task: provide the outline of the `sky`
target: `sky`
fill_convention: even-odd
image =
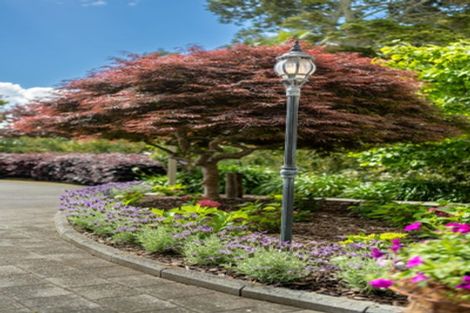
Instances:
[[[110,57],[123,56],[126,52],[137,53],[144,53],[163,49],[172,51],[184,49],[192,45],[199,45],[206,49],[212,49],[230,43],[237,30],[236,26],[219,23],[216,16],[205,9],[206,0],[0,0],[0,96],[12,103],[24,103],[34,98],[47,96],[52,89],[63,81],[82,77],[92,70],[110,63]]]

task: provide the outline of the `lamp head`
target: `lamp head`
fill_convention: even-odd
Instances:
[[[274,69],[278,76],[280,76],[285,84],[289,86],[300,86],[304,84],[313,73],[315,71],[316,67],[313,61],[313,57],[308,54],[303,52],[300,46],[299,41],[296,41],[292,49],[288,52],[276,58],[277,61]]]

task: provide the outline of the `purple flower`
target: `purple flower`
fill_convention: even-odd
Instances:
[[[470,231],[470,226],[469,224],[459,223],[449,223],[444,226],[449,227],[453,228],[452,229],[452,232],[456,233],[457,232],[463,234],[469,233]]]
[[[461,289],[470,290],[470,275],[467,275],[463,277],[462,282],[462,283],[456,286],[456,288]]]
[[[411,268],[416,267],[424,263],[421,257],[419,256],[415,256],[408,260],[408,261],[406,265],[407,268]]]
[[[422,224],[421,222],[415,222],[413,223],[408,225],[404,227],[404,231],[410,232],[411,231],[416,231],[420,229]]]
[[[400,239],[396,238],[398,239],[392,239],[391,242],[392,243],[391,250],[395,253],[396,253],[400,250],[402,246],[400,240]]]
[[[413,283],[417,283],[427,280],[428,278],[424,273],[420,272],[414,276],[411,280]]]
[[[393,281],[388,279],[380,278],[376,279],[371,281],[369,281],[369,285],[370,285],[374,288],[388,288],[393,285]]]
[[[376,259],[380,258],[385,255],[380,249],[376,248],[372,248],[370,254],[372,258]]]

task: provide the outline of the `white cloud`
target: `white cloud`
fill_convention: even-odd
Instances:
[[[106,6],[112,0],[80,0],[81,5],[85,7],[95,7]],[[125,0],[129,6],[136,6],[140,1],[141,0]]]
[[[54,89],[50,87],[44,87],[22,88],[19,84],[15,84],[10,82],[0,82],[0,98],[8,101],[8,105],[24,104],[34,100],[50,98],[54,96]]]
[[[82,7],[83,6],[87,7],[90,6],[103,6],[107,5],[107,1],[105,0],[81,0]]]

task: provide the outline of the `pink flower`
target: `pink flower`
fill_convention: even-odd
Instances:
[[[422,224],[421,222],[415,222],[413,223],[408,225],[404,227],[404,231],[410,232],[408,231],[416,231],[420,229]]]
[[[411,281],[414,283],[419,283],[419,282],[427,280],[428,278],[424,273],[420,272],[418,274],[413,277],[412,277]]]
[[[412,268],[420,265],[423,264],[423,261],[421,257],[419,256],[415,256],[408,260],[408,261],[406,265],[407,268]]]
[[[381,258],[381,257],[385,255],[380,249],[376,248],[372,248],[371,251],[371,257],[375,259]]]
[[[217,208],[221,206],[221,203],[218,202],[213,200],[208,199],[204,199],[197,202],[200,206],[204,207],[208,207]]]
[[[456,288],[470,290],[470,275],[467,275],[463,277],[462,282],[462,283],[456,286]]]
[[[400,239],[396,238],[398,239],[393,239],[391,240],[392,244],[391,249],[394,253],[396,253],[400,250],[402,246],[400,240]]]
[[[452,229],[452,232],[456,233],[456,232],[460,233],[465,234],[470,232],[470,226],[469,224],[459,223],[449,223],[444,226],[449,227],[453,228]]]
[[[380,278],[376,279],[371,281],[369,281],[369,285],[370,285],[374,288],[388,288],[393,285],[393,281],[388,279]]]

